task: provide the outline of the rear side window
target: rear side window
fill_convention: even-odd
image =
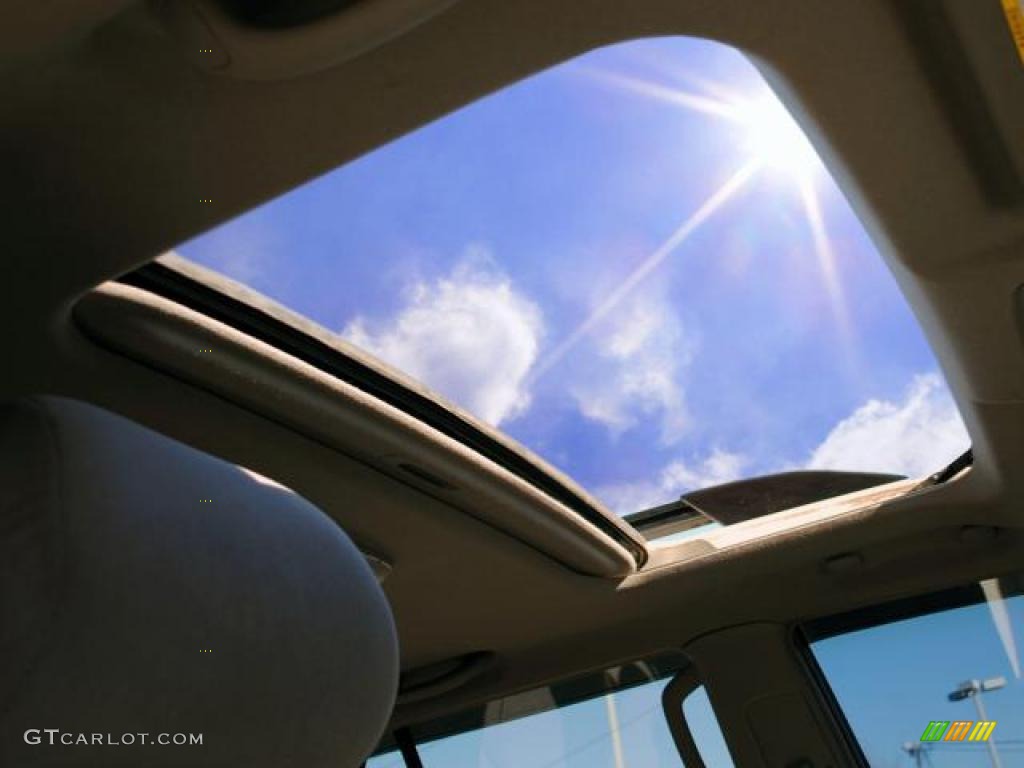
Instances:
[[[654,682],[619,693],[611,693],[561,709],[555,709],[433,742],[422,747],[420,751],[425,766],[494,766],[500,768],[575,766],[606,766],[610,768],[628,765],[663,766],[679,766],[679,761],[661,709],[660,690],[664,683]]]
[[[1024,690],[1019,653],[1024,612],[1021,575],[992,579],[947,592],[812,623],[804,628],[812,653],[870,766],[1024,766]]]
[[[409,765],[395,745],[399,741],[412,742],[424,768],[662,768],[683,766],[667,721],[663,693],[677,671],[690,665],[681,653],[634,662],[580,678],[506,697],[447,719],[424,724],[385,738],[378,752],[368,763],[369,768],[404,768]],[[702,686],[687,694],[682,706],[692,734],[707,768],[731,765],[722,736]]]
[[[705,687],[700,685],[683,700],[683,717],[693,737],[695,745],[706,768],[733,768],[734,765],[719,724],[711,706]]]

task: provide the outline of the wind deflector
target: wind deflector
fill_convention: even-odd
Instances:
[[[729,525],[904,479],[901,475],[832,471],[794,471],[733,482],[686,494],[682,499],[716,522]]]
[[[626,520],[643,533],[648,540],[698,527],[709,522],[730,525],[904,479],[901,475],[834,471],[793,471],[732,482],[688,493],[677,501],[627,516]]]

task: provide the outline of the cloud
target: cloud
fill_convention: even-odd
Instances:
[[[535,304],[515,291],[509,279],[478,252],[458,265],[449,276],[430,281],[419,281],[410,288],[405,305],[394,316],[382,322],[372,322],[359,315],[343,330],[344,338],[431,387],[486,422],[496,426],[521,414],[528,407],[530,399],[525,380],[537,358],[543,327],[542,314]]]
[[[774,467],[753,473],[779,472],[801,468],[893,473],[914,477],[933,473],[949,463],[969,446],[969,437],[949,392],[939,374],[921,374],[914,377],[899,402],[871,399],[834,426],[805,462],[775,462]],[[746,475],[757,466],[771,467],[773,463],[754,462],[749,456],[718,448],[697,462],[674,461],[664,466],[654,480],[610,485],[595,489],[595,494],[617,513],[625,515],[672,501],[686,492],[730,482]]]
[[[901,402],[871,399],[834,427],[823,441],[813,452],[807,464],[807,468],[868,471],[902,474],[911,477],[927,475],[940,469],[969,447],[969,439],[955,404],[939,374],[922,374],[914,377]]]
[[[585,376],[569,388],[583,416],[606,426],[616,435],[637,425],[642,419],[654,417],[660,421],[661,443],[668,445],[679,441],[688,426],[688,417],[680,373],[693,356],[680,324],[666,302],[647,297],[628,304],[616,317],[616,324],[609,334],[595,333],[590,348],[600,363],[592,370],[584,367]]]
[[[747,463],[746,458],[740,454],[716,449],[700,461],[693,463],[676,460],[665,466],[654,481],[618,484],[596,489],[594,494],[616,513],[626,515],[676,500],[685,492],[726,483],[740,478]]]

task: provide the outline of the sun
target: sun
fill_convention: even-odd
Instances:
[[[534,368],[533,378],[539,377],[557,365],[578,342],[591,332],[641,282],[646,279],[696,231],[757,177],[768,175],[779,177],[792,187],[803,209],[824,287],[829,297],[837,325],[847,345],[852,333],[838,274],[836,252],[828,232],[817,183],[818,179],[829,175],[826,168],[807,136],[785,106],[767,85],[743,95],[720,83],[711,83],[710,93],[695,93],[615,72],[590,72],[598,81],[634,94],[666,103],[675,108],[694,112],[738,134],[735,151],[736,170],[696,208],[680,222],[676,230],[647,257]]]
[[[634,94],[668,104],[676,108],[697,113],[738,133],[735,150],[741,165],[752,164],[763,170],[775,171],[800,184],[811,181],[825,170],[819,155],[796,120],[766,83],[743,92],[720,83],[705,84],[713,87],[708,93],[692,92],[615,72],[590,73],[603,83]]]
[[[770,90],[766,89],[753,97],[735,104],[735,120],[741,129],[740,151],[763,168],[774,170],[793,177],[798,181],[805,181],[813,178],[824,167],[815,149],[799,125],[779,99]]]

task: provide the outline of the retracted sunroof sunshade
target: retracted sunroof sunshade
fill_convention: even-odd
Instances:
[[[647,559],[643,541],[630,527],[607,512],[555,472],[459,414],[332,343],[286,321],[290,314],[264,301],[251,305],[243,288],[234,297],[232,283],[193,266],[170,258],[144,267],[82,298],[74,312],[81,327],[101,343],[222,395],[228,399],[340,449],[447,500],[581,572],[600,576],[620,576],[636,570]]]

